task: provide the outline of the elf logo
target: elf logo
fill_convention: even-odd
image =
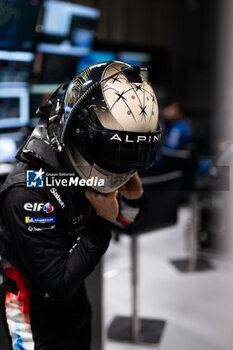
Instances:
[[[49,203],[38,203],[34,202],[36,203],[25,203],[24,205],[24,209],[27,211],[37,212],[41,212],[42,211],[46,213],[50,213],[54,211],[54,207],[48,202]]]
[[[54,208],[49,202],[45,204],[43,208],[43,211],[47,213],[49,213],[53,212]]]

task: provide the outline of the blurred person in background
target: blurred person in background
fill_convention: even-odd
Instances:
[[[158,110],[156,98],[152,87],[141,73],[139,67],[133,67],[124,63],[108,61],[93,65],[85,69],[69,83],[62,84],[39,111],[41,120],[17,155],[18,161],[13,171],[8,177],[1,191],[1,215],[3,223],[0,233],[1,243],[2,267],[4,275],[4,287],[6,291],[5,314],[13,349],[62,350],[90,350],[91,342],[91,311],[84,284],[84,280],[93,270],[108,247],[111,237],[111,228],[117,218],[119,225],[128,225],[140,216],[144,203],[143,188],[137,170],[151,165],[154,161],[161,133],[158,123]],[[51,187],[40,186],[45,172],[54,173],[74,173],[84,181],[96,178],[103,180],[100,186],[93,183],[89,186],[62,187],[55,185]],[[33,181],[38,182],[38,187],[30,183],[26,187],[26,173],[27,177],[34,176]]]
[[[152,175],[158,175],[178,170],[183,171],[183,185],[184,189],[190,189],[193,187],[195,167],[194,151],[193,146],[193,131],[190,122],[187,120],[184,108],[181,102],[175,101],[164,108],[163,113],[163,136],[159,150],[159,155],[152,168],[148,170],[147,174]]]
[[[163,142],[161,146],[161,153],[165,155],[167,151],[169,155],[173,153],[170,151],[184,150],[190,150],[192,145],[193,139],[193,133],[192,128],[186,117],[184,108],[181,102],[172,102],[171,104],[164,108],[163,113],[164,120],[165,124],[164,137]]]

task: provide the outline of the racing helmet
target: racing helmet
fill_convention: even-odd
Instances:
[[[116,61],[108,61],[92,65],[83,70],[69,83],[62,101],[62,116],[59,129],[60,133],[59,137],[62,147],[65,151],[73,168],[80,177],[87,180],[92,177],[105,180],[103,186],[91,186],[100,193],[109,193],[117,189],[129,180],[135,173],[139,169],[148,167],[153,164],[160,139],[161,132],[158,122],[158,106],[155,94],[150,84],[141,72],[140,66],[131,66],[125,63]]]

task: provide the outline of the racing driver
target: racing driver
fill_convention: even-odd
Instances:
[[[62,350],[89,350],[91,346],[91,311],[84,285],[84,280],[93,270],[108,247],[110,241],[112,224],[117,220],[120,225],[129,225],[140,216],[144,201],[143,190],[137,170],[151,165],[154,161],[160,137],[157,102],[153,89],[138,67],[115,61],[108,61],[96,64],[86,68],[71,81],[63,84],[53,93],[45,105],[39,108],[37,112],[41,117],[39,123],[17,154],[17,162],[13,171],[8,177],[1,190],[1,212],[2,228],[0,232],[2,263],[4,278],[3,286],[6,292],[5,307],[5,321],[13,349]],[[82,185],[76,186],[45,185],[46,174],[68,174],[73,173],[82,180]],[[102,180],[87,185],[90,178]]]

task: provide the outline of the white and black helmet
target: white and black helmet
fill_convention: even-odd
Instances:
[[[81,178],[87,179],[93,176],[97,176],[105,180],[105,186],[96,188],[99,192],[108,193],[113,191],[128,181],[133,174],[139,169],[149,167],[154,162],[161,134],[158,122],[158,108],[156,96],[150,84],[141,72],[140,67],[136,66],[131,66],[125,63],[116,61],[108,61],[95,64],[84,69],[69,83],[61,103],[62,115],[60,122],[59,142],[65,150],[73,167]]]

